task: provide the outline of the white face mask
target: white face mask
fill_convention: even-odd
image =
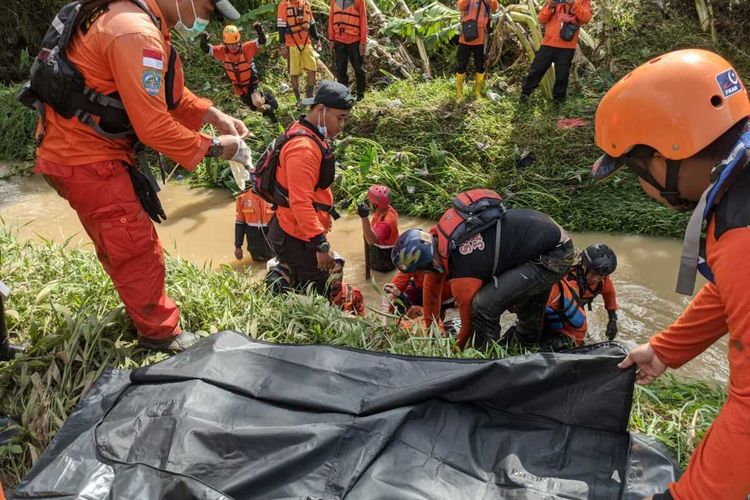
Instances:
[[[205,31],[210,21],[198,17],[193,0],[190,0],[194,15],[194,21],[192,26],[188,28],[182,21],[180,10],[177,0],[175,0],[176,8],[178,15],[178,21],[174,28],[174,29],[190,41]]]
[[[328,138],[328,132],[327,127],[325,124],[325,120],[327,108],[324,105],[322,113],[322,126],[321,124],[321,120],[320,115],[319,115],[317,127],[320,133],[326,138]]]

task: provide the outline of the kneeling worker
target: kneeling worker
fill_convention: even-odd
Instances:
[[[367,242],[371,269],[381,272],[389,272],[394,269],[391,259],[391,251],[399,235],[398,226],[398,213],[391,205],[391,191],[388,187],[381,185],[372,185],[368,191],[368,198],[370,206],[364,203],[359,205],[357,211],[362,221],[362,228],[364,237]],[[371,207],[375,212],[371,220],[367,220]]]
[[[610,276],[617,268],[617,256],[606,244],[598,243],[588,247],[582,252],[580,261],[572,267],[567,276],[568,280],[577,284],[577,289],[582,305],[587,307],[591,312],[591,304],[597,296],[602,295],[609,318],[606,329],[607,340],[613,341],[618,333],[617,319],[617,304],[615,288]]]
[[[204,31],[200,38],[200,45],[203,51],[222,63],[225,71],[232,84],[235,94],[247,105],[252,109],[259,111],[273,122],[276,122],[275,110],[278,106],[276,99],[270,94],[266,92],[261,93],[258,89],[260,82],[253,60],[255,55],[267,41],[260,23],[256,22],[253,26],[259,38],[241,44],[241,35],[237,26],[229,25],[223,29],[223,45],[209,45],[208,36]]]
[[[457,195],[453,208],[445,212],[438,223],[429,233],[418,229],[408,230],[399,237],[392,254],[394,265],[403,272],[425,271],[423,305],[427,324],[440,317],[441,289],[447,279],[460,312],[461,326],[456,345],[463,348],[472,336],[476,347],[483,347],[490,341],[499,340],[500,316],[511,306],[515,306],[517,317],[516,338],[523,343],[538,343],[541,335],[544,310],[552,285],[561,279],[573,263],[574,247],[566,231],[545,214],[531,209],[505,209],[499,195],[489,190],[474,190]],[[473,221],[479,224],[471,229],[463,214],[472,213]]]
[[[268,230],[268,225],[275,214],[269,204],[249,189],[241,194],[236,200],[236,215],[235,220],[234,255],[237,260],[241,260],[243,256],[242,244],[247,237],[247,248],[254,261],[267,261],[273,257],[274,253],[267,238]]]

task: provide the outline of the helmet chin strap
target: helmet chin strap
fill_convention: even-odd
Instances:
[[[625,156],[624,161],[625,165],[639,177],[656,189],[661,197],[665,199],[668,203],[676,208],[689,210],[695,207],[696,203],[680,197],[678,189],[678,183],[679,171],[681,164],[681,160],[666,159],[667,170],[666,173],[666,186],[662,186],[653,176],[649,171],[631,158]]]

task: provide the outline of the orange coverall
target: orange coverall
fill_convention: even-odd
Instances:
[[[151,220],[141,207],[124,164],[132,164],[132,141],[105,139],[76,118],[65,119],[46,106],[46,136],[37,151],[36,172],[44,174],[48,181],[76,212],[84,228],[94,243],[98,258],[109,275],[139,334],[150,338],[168,338],[180,333],[178,308],[165,292],[165,272],[162,248]],[[138,6],[128,1],[115,1],[92,25],[87,33],[77,32],[72,38],[66,54],[83,75],[88,86],[104,94],[118,92],[140,141],[191,170],[202,160],[210,145],[210,137],[195,131],[202,125],[204,116],[212,102],[197,97],[185,88],[181,65],[177,60],[173,89],[175,99],[181,95],[178,106],[172,112],[167,109],[165,87],[170,48],[168,27],[155,0],[146,0],[151,11],[162,20],[161,32]]]
[[[703,287],[677,321],[651,339],[650,343],[660,359],[671,368],[677,368],[698,355],[729,331],[728,354],[730,372],[729,376],[728,397],[718,416],[695,451],[684,474],[679,481],[670,485],[672,496],[678,500],[720,499],[743,500],[750,494],[750,294],[747,287],[750,282],[750,266],[745,264],[750,246],[750,228],[744,227],[729,230],[716,241],[713,221],[709,224],[706,250],[707,258],[715,277],[715,283],[708,283]]]
[[[560,29],[563,22],[573,22],[581,25],[589,22],[592,17],[592,13],[589,0],[575,0],[572,5],[566,4],[555,4],[549,1],[545,5],[540,12],[538,16],[538,21],[545,26],[545,35],[542,41],[542,45],[559,48],[576,49],[580,32],[576,32],[572,39],[568,41],[563,40],[560,36]]]

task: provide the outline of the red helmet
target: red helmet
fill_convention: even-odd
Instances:
[[[378,209],[382,209],[386,208],[390,205],[391,199],[391,190],[387,187],[383,185],[377,185],[377,184],[370,187],[368,191],[368,198],[374,208]]]

